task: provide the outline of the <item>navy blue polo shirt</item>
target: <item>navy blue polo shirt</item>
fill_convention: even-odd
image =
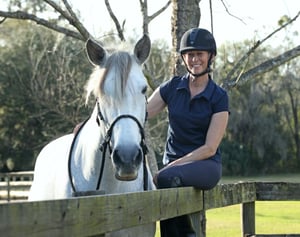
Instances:
[[[188,74],[180,77],[174,77],[160,85],[160,94],[162,98],[167,105],[169,122],[166,146],[163,160],[165,165],[171,161],[181,157],[203,145],[205,142],[207,132],[213,114],[216,113],[229,110],[228,101],[228,96],[226,91],[220,87],[210,78],[205,90],[191,99],[189,87],[189,83]],[[212,158],[221,163],[221,158],[219,148],[216,153]]]

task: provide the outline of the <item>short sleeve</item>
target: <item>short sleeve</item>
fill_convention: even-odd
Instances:
[[[168,93],[169,89],[168,89],[170,84],[170,80],[169,80],[165,82],[160,85],[160,94],[165,103],[167,103],[168,99],[167,101]]]
[[[180,77],[174,77],[168,80],[169,81],[163,82],[160,86],[160,94],[165,103],[168,104],[168,102],[173,93],[177,90],[178,84],[179,80],[180,82]]]
[[[226,91],[218,87],[217,92],[218,90],[217,95],[214,96],[213,107],[213,112],[216,113],[225,111],[229,111],[229,100],[228,95]]]

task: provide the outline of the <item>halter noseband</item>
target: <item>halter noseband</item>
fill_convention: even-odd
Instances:
[[[144,190],[148,190],[148,175],[146,161],[145,157],[148,152],[148,150],[145,139],[145,134],[144,129],[140,122],[139,122],[137,118],[129,114],[125,114],[118,116],[112,123],[109,127],[106,133],[104,140],[100,145],[100,148],[99,148],[102,153],[102,159],[101,166],[96,189],[97,191],[100,187],[100,184],[103,176],[105,160],[107,147],[109,147],[110,154],[112,153],[112,149],[109,143],[110,143],[111,138],[113,129],[115,124],[120,120],[124,118],[129,118],[136,122],[139,128],[141,139],[140,145],[142,149],[143,155],[143,175],[144,173],[143,181],[144,185],[143,183]],[[88,119],[87,119],[76,134],[73,140],[69,155],[68,169],[69,173],[69,177],[72,189],[72,190],[75,194],[76,191],[75,186],[72,179],[71,168],[71,156],[77,135]],[[96,121],[98,125],[99,127],[100,125],[100,121],[105,121],[100,109],[100,105],[98,100],[97,103],[97,111],[98,109]],[[147,118],[147,113],[146,111],[145,122]]]
[[[142,149],[143,153],[143,154],[147,154],[148,150],[145,140],[145,135],[144,130],[142,126],[135,116],[133,116],[128,114],[124,114],[117,117],[110,126],[106,133],[106,135],[103,142],[100,146],[100,149],[103,153],[107,147],[108,146],[111,139],[112,131],[115,124],[120,120],[124,118],[129,118],[135,121],[139,128],[139,129],[141,136],[141,141],[140,145]],[[112,150],[110,146],[109,147],[109,148],[111,154]]]

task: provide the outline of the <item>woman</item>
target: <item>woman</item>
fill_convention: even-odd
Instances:
[[[159,86],[149,98],[147,110],[149,118],[153,117],[167,107],[168,111],[169,124],[166,145],[163,160],[164,166],[153,179],[158,189],[185,186],[193,186],[203,190],[207,190],[216,186],[221,177],[222,167],[219,146],[224,135],[227,126],[229,113],[228,110],[228,94],[214,82],[209,74],[211,64],[217,53],[215,40],[213,36],[209,31],[199,28],[193,28],[184,33],[181,40],[180,47],[180,54],[188,72],[185,76],[176,76]],[[196,236],[189,222],[188,215],[161,221],[161,237],[187,237]]]

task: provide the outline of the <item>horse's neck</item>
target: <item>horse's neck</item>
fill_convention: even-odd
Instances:
[[[101,164],[102,153],[99,148],[103,140],[104,134],[101,127],[97,124],[96,119],[97,113],[97,109],[95,108],[90,118],[85,123],[79,132],[75,142],[72,159],[73,159],[75,165],[74,170],[74,175],[78,175],[82,180],[88,180],[92,179],[91,182],[94,183],[96,178],[99,171]]]
[[[105,129],[97,123],[97,108],[95,107],[92,114],[88,120],[86,121],[78,135],[77,142],[77,146],[80,148],[87,148],[92,151],[92,150],[100,148],[99,147],[99,146],[103,139],[105,134]]]

